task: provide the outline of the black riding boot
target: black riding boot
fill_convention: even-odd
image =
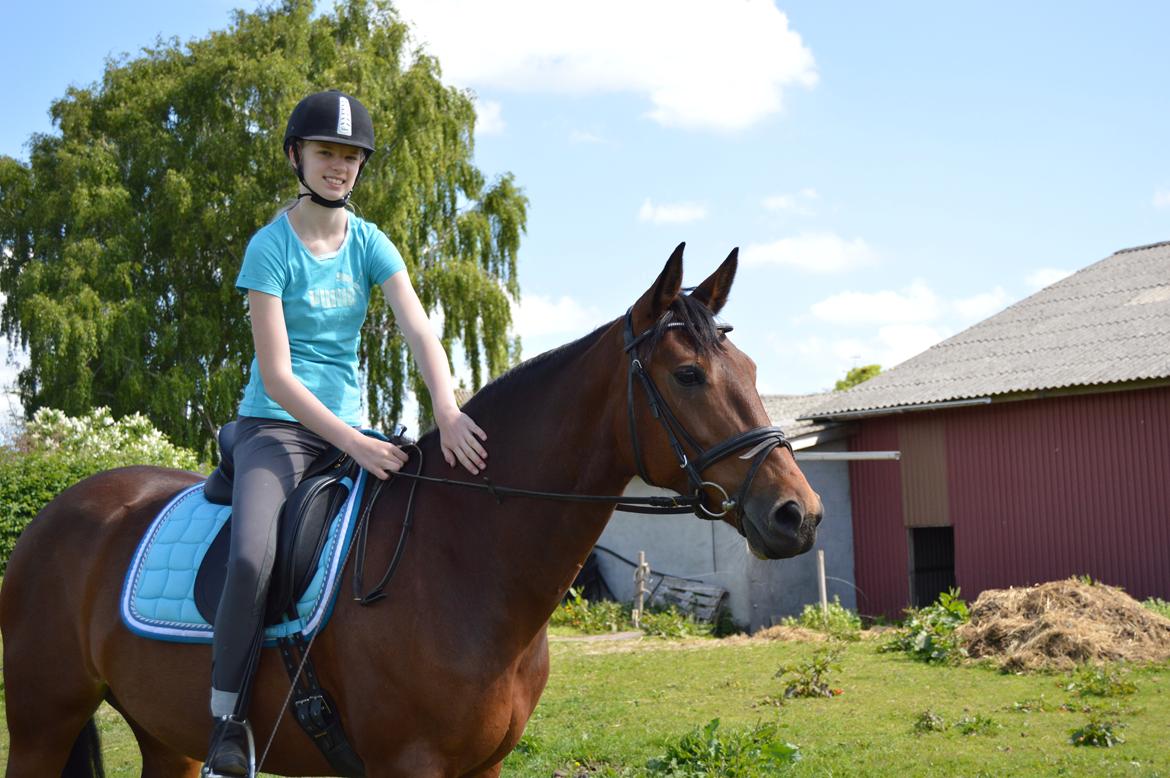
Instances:
[[[252,739],[250,727],[246,719],[242,719],[231,716],[225,716],[216,720],[210,742],[207,760],[200,775],[204,778],[251,778]]]

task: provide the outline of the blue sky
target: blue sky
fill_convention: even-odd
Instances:
[[[1170,239],[1170,46],[1170,4],[1155,2],[826,3],[731,0],[595,0],[586,4],[527,0],[402,0],[398,7],[442,64],[449,83],[475,92],[480,115],[476,160],[489,177],[510,170],[531,199],[527,234],[520,252],[521,301],[515,319],[528,356],[562,343],[619,314],[652,281],[676,243],[685,240],[688,283],[699,283],[735,245],[742,249],[738,282],[724,316],[737,327],[732,339],[757,361],[762,393],[802,393],[827,389],[852,366],[876,362],[888,367],[1117,249]],[[46,111],[69,85],[99,80],[105,56],[149,46],[158,35],[186,40],[229,25],[232,2],[22,3],[5,12],[0,153],[24,158],[29,133],[52,131]]]

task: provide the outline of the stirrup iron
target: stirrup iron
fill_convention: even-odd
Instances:
[[[252,729],[249,721],[230,714],[216,719],[217,727],[225,723],[243,727],[245,734],[245,738],[247,761],[247,778],[255,778],[257,773],[255,743]],[[220,744],[220,740],[215,741],[200,772],[200,778],[238,778],[214,771],[209,764]]]

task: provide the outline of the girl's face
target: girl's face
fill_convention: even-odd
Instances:
[[[305,181],[324,198],[337,199],[343,197],[354,187],[364,154],[363,150],[357,147],[333,142],[308,140],[303,142],[301,153]],[[290,162],[293,149],[290,149]]]

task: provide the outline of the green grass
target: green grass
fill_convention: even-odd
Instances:
[[[795,776],[1170,776],[1170,752],[1164,735],[1170,728],[1170,664],[1134,669],[1124,677],[1135,686],[1133,693],[1104,700],[1083,697],[1067,688],[1075,677],[1068,674],[1006,675],[984,666],[930,666],[902,654],[878,653],[876,639],[843,644],[827,682],[843,692],[833,697],[782,700],[785,682],[775,676],[780,668],[809,662],[825,644],[731,640],[554,641],[549,685],[519,747],[505,762],[503,776],[551,778],[555,772],[567,777],[648,776],[647,762],[677,750],[686,737],[719,718],[718,738],[729,744],[765,727],[776,731],[776,741],[798,745],[801,759],[781,772]],[[137,752],[128,729],[110,709],[99,712],[108,776],[138,775]],[[1105,714],[1123,724],[1124,741],[1109,748],[1072,746],[1069,734]],[[917,725],[926,710],[947,724],[938,732]],[[6,734],[0,734],[0,755],[7,752]]]

